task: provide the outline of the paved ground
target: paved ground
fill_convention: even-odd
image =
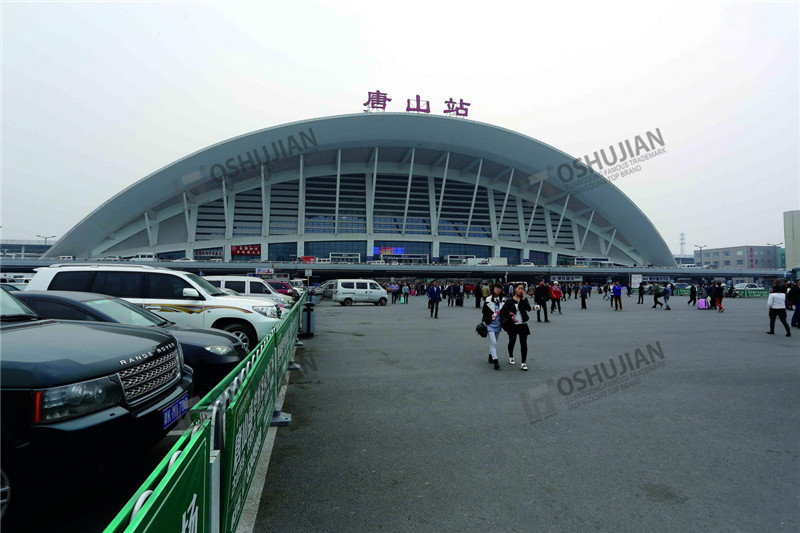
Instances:
[[[413,298],[409,305],[342,307],[326,302],[316,308],[316,334],[295,355],[305,371],[293,374],[282,410],[293,414],[292,427],[278,430],[254,531],[651,531],[796,531],[800,529],[800,374],[800,330],[791,338],[767,335],[766,300],[725,300],[726,313],[687,309],[685,297],[672,298],[672,311],[655,310],[624,297],[625,312],[614,312],[595,294],[585,312],[571,299],[549,325],[534,323],[528,373],[508,364],[505,354],[498,373],[487,362],[488,343],[473,332],[480,315],[470,299],[464,308],[441,308],[439,320],[429,319],[424,298]],[[587,382],[583,397],[562,395],[581,381]],[[606,378],[600,364],[613,376],[609,359],[615,360],[616,382]]]

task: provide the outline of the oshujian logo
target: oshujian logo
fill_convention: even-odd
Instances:
[[[525,412],[531,424],[540,422],[557,414],[555,398],[561,397],[568,410],[576,409],[640,384],[644,376],[667,365],[660,342],[656,342],[655,346],[647,344],[644,349],[638,348],[634,350],[632,355],[628,352],[576,371],[555,381],[556,397],[547,385],[542,385],[521,394],[521,398]]]
[[[573,160],[571,164],[562,164],[555,168],[549,165],[547,169],[549,176],[555,174],[563,184],[567,185],[569,193],[583,192],[634,173],[641,171],[641,164],[650,159],[666,153],[665,141],[659,127],[654,131],[648,131],[643,135],[637,135],[630,139],[626,139],[588,155]]]

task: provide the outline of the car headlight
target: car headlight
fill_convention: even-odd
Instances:
[[[108,378],[102,378],[54,388],[34,391],[34,423],[47,423],[65,420],[93,413],[119,404],[123,395],[121,386]]]
[[[279,318],[278,309],[274,306],[253,306],[253,310],[265,316],[272,318]]]
[[[204,349],[216,355],[224,356],[231,355],[235,355],[236,353],[234,347],[230,346],[204,346]]]

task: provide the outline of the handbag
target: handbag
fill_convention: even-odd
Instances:
[[[484,338],[488,337],[488,329],[485,323],[484,322],[480,322],[475,328],[476,333],[480,336]]]
[[[505,332],[509,333],[513,331],[515,324],[513,318],[509,317],[504,320],[501,321],[501,327]]]

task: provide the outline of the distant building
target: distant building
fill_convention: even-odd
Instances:
[[[708,248],[702,250],[702,258],[700,249],[694,252],[694,263],[700,266],[711,266],[721,268],[756,268],[760,269],[767,268],[780,268],[778,258],[778,246],[736,246],[735,247],[717,248],[712,249]]]
[[[39,240],[19,240],[7,239],[5,240],[0,240],[0,252],[3,257],[24,259],[25,258],[37,258],[43,255],[52,245],[45,245],[43,241]]]
[[[692,255],[682,254],[676,254],[672,257],[674,257],[675,261],[678,266],[687,265],[691,265],[695,264],[695,260]]]

